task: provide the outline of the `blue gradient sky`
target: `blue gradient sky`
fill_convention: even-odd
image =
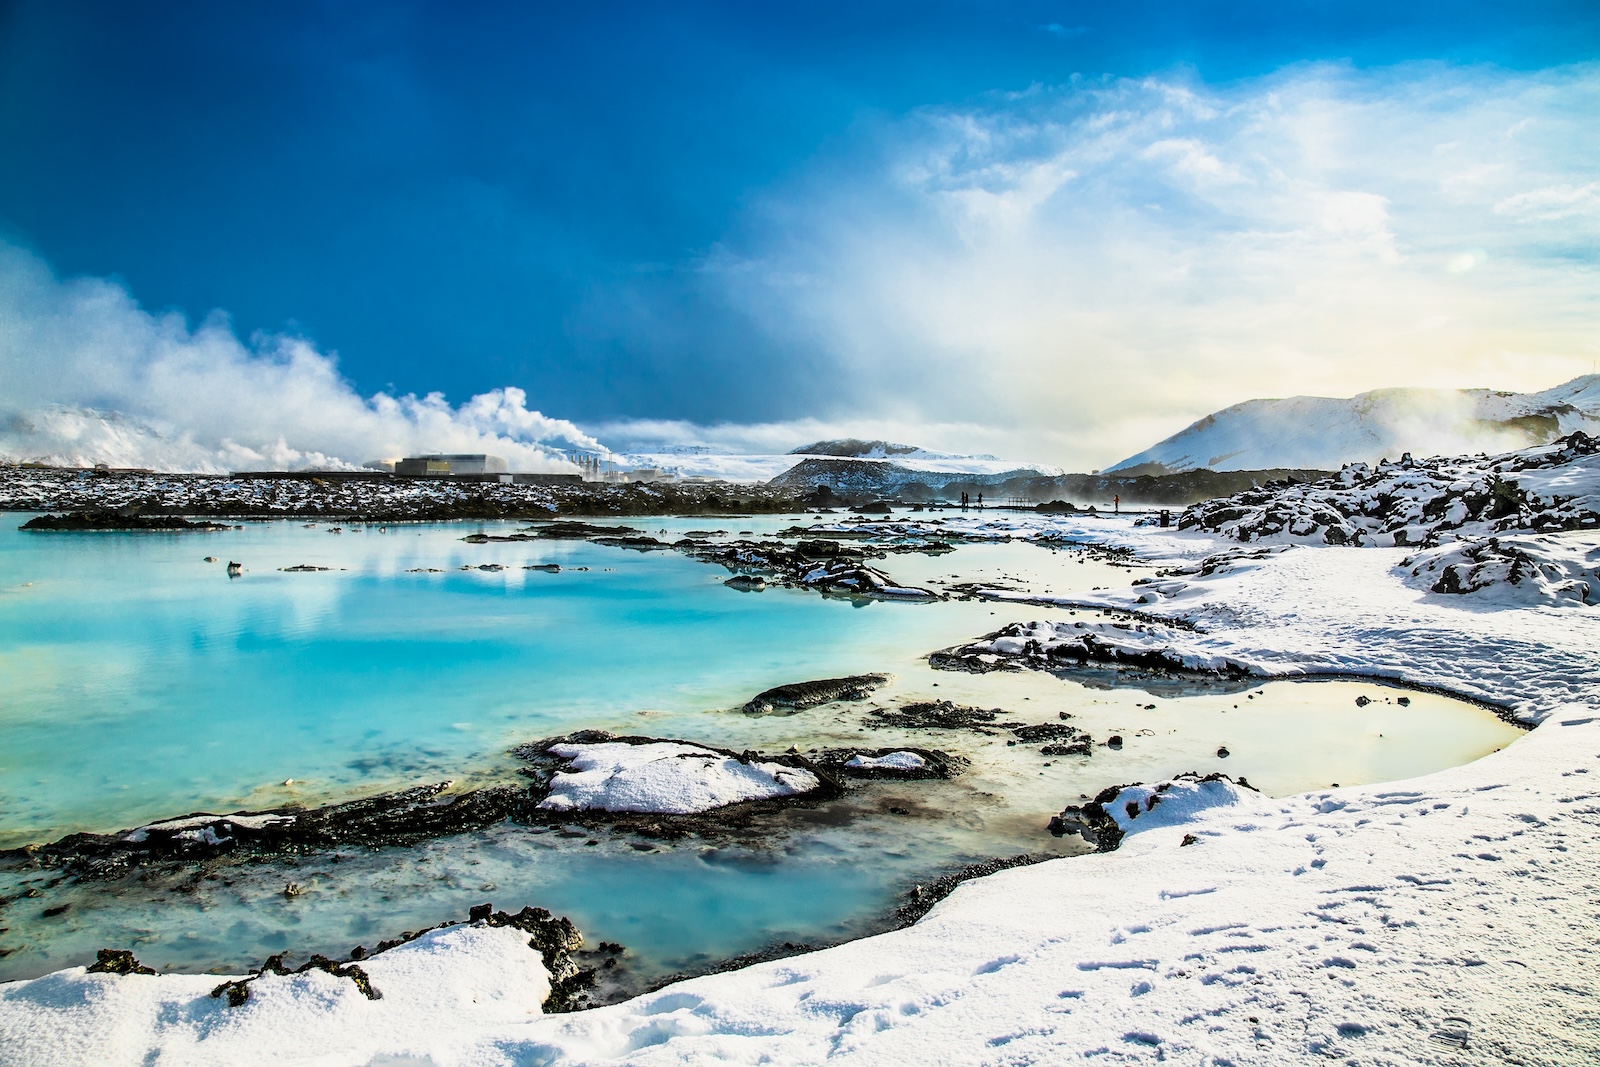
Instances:
[[[1393,380],[1370,380],[1374,367],[1191,317],[1198,305],[1233,323],[1264,312],[1234,291],[1187,288],[1146,307],[1127,303],[1138,279],[1013,336],[973,311],[933,332],[923,328],[972,287],[973,253],[987,242],[927,203],[954,188],[1017,191],[1017,168],[1071,155],[1073,176],[1027,201],[1029,251],[991,251],[1009,263],[1071,248],[1090,279],[1117,275],[1107,258],[1216,255],[1215,237],[1260,231],[1251,196],[1223,203],[1148,171],[1109,167],[1085,182],[1081,134],[1055,136],[1096,108],[1155,114],[1142,78],[1209,100],[1201,131],[1116,150],[1151,167],[1156,144],[1209,144],[1218,114],[1308,92],[1394,120],[1289,185],[1381,199],[1395,257],[1523,264],[1517,283],[1544,288],[1539,272],[1563,263],[1593,279],[1595,248],[1585,221],[1512,234],[1483,227],[1515,195],[1575,196],[1584,221],[1595,146],[1561,145],[1584,130],[1600,46],[1600,5],[1593,3],[842,3],[756,4],[82,3],[53,0],[0,5],[0,234],[65,276],[114,277],[148,311],[227,312],[238,335],[291,332],[329,353],[359,394],[443,391],[454,402],[504,385],[526,389],[529,406],[595,427],[630,419],[747,424],[882,418],[903,427],[1049,420],[1048,412],[919,386],[973,364],[1048,364],[1057,387],[1107,360],[1126,360],[1127,374],[1212,378],[1229,364],[1159,336],[1164,307],[1184,335],[1213,330],[1212,347],[1254,351],[1239,374],[1255,374],[1276,343],[1285,372],[1264,386],[1311,391],[1399,384],[1541,385],[1588,368],[1596,307],[1578,283],[1551,314],[1571,327],[1518,344],[1516,322],[1476,323],[1522,362],[1473,355],[1452,375],[1446,354],[1388,367]],[[1444,214],[1390,186],[1384,161],[1437,124],[1440,113],[1498,128],[1508,93],[1537,119],[1568,123],[1537,152],[1527,181],[1502,186],[1470,214]],[[1149,430],[1176,428],[1191,412],[1257,393],[1243,383],[1213,392],[1192,384],[1154,398]],[[1248,122],[1228,129],[1238,153],[1203,152],[1227,165],[1274,156]],[[1163,212],[1161,228],[1094,229],[1128,206]],[[1156,333],[1130,338],[1083,315],[1154,317]],[[957,257],[903,301],[879,287]],[[1077,285],[1032,294],[1031,307],[1070,302]],[[1082,448],[1059,436],[1034,442],[1062,459]],[[948,168],[930,186],[928,159]]]

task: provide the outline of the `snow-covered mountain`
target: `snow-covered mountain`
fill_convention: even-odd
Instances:
[[[1346,462],[1373,462],[1411,452],[1419,456],[1504,451],[1545,443],[1576,430],[1600,433],[1600,375],[1587,375],[1538,393],[1408,388],[1376,390],[1345,399],[1318,397],[1249,400],[1209,415],[1179,433],[1107,469],[1122,473],[1169,473],[1205,468],[1223,472],[1281,467],[1336,470]]]

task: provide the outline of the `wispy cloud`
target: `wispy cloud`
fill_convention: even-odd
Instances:
[[[1600,66],[1529,73],[1424,65],[1373,71],[1316,65],[1221,88],[1178,77],[1077,82],[996,96],[975,106],[926,108],[877,131],[873,143],[771,193],[701,267],[707,285],[784,344],[819,352],[818,416],[838,422],[873,413],[907,427],[977,425],[1006,428],[1002,451],[1078,467],[1100,466],[1138,449],[1206,412],[1254,395],[1348,395],[1374,387],[1410,385],[1541,388],[1589,370],[1600,338],[1600,242],[1591,146],[1600,142]]]
[[[273,334],[240,341],[225,316],[216,313],[193,328],[179,313],[155,315],[140,308],[124,288],[104,279],[57,280],[42,262],[24,250],[0,244],[0,439],[0,456],[74,463],[101,461],[194,470],[346,466],[428,450],[499,453],[519,470],[568,468],[553,445],[595,448],[599,443],[572,424],[529,409],[521,388],[496,389],[453,407],[441,394],[361,397],[339,373],[335,360],[301,338]]]

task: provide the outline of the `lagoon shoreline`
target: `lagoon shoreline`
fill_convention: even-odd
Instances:
[[[1142,1003],[1139,998],[1180,980],[1188,968],[1165,948],[1130,965],[1153,976],[1125,992],[1088,976],[1124,966],[1091,947],[1100,921],[1137,934],[1141,922],[1131,907],[1140,902],[1148,914],[1162,913],[1139,887],[1157,850],[1199,842],[1197,855],[1221,857],[1218,844],[1241,832],[1267,845],[1262,859],[1246,865],[1267,881],[1288,876],[1271,904],[1241,884],[1210,900],[1217,890],[1162,890],[1162,901],[1196,901],[1182,906],[1203,925],[1227,927],[1235,905],[1246,903],[1259,918],[1234,917],[1259,945],[1251,973],[1281,982],[1303,950],[1274,932],[1270,917],[1313,905],[1294,889],[1294,871],[1272,867],[1288,840],[1274,824],[1307,818],[1300,810],[1310,803],[1328,838],[1309,870],[1322,877],[1350,859],[1335,840],[1406,840],[1404,824],[1393,832],[1356,829],[1387,796],[1433,798],[1433,810],[1449,810],[1460,793],[1505,787],[1483,784],[1499,767],[1515,768],[1526,812],[1545,824],[1586,816],[1577,809],[1543,812],[1556,799],[1545,776],[1588,751],[1582,726],[1595,720],[1575,713],[1567,694],[1592,684],[1592,669],[1578,666],[1594,629],[1587,617],[1567,609],[1500,607],[1488,614],[1436,594],[1417,595],[1393,575],[1399,550],[1319,548],[1305,545],[1250,559],[1249,565],[1192,569],[1192,577],[1165,583],[1152,604],[1149,586],[1110,587],[1072,601],[1081,610],[1138,612],[1141,617],[1175,623],[1198,655],[1226,657],[1251,666],[1253,683],[1273,678],[1363,677],[1392,679],[1411,691],[1439,690],[1467,695],[1503,714],[1507,703],[1522,727],[1546,722],[1501,755],[1401,785],[1349,787],[1278,800],[1245,800],[1231,794],[1216,812],[1199,809],[1130,825],[1120,848],[1097,859],[1082,857],[1038,864],[964,884],[920,921],[896,933],[876,934],[836,947],[683,983],[612,1006],[565,1017],[569,1023],[520,1023],[490,1039],[488,1030],[463,1018],[451,1033],[373,1044],[358,1031],[346,1035],[363,1049],[425,1050],[439,1062],[454,1062],[470,1047],[474,1061],[493,1047],[562,1062],[650,1062],[641,1052],[656,1046],[676,1057],[706,1054],[743,1026],[751,999],[778,971],[792,976],[800,988],[852,989],[848,975],[861,966],[891,968],[890,990],[940,986],[933,1003],[880,1029],[896,1043],[962,1040],[947,1028],[956,1016],[936,1009],[934,1003],[965,1004],[989,1022],[964,1022],[990,1031],[1006,1013],[1036,999],[1041,976],[1025,976],[1060,953],[1049,944],[1077,944],[1078,1000],[1099,1008],[1070,1030],[1047,1029],[1027,1039],[1037,1055],[1072,1055],[1069,1045],[1120,1040],[1124,1052],[1147,1058],[1155,1053],[1195,1064],[1269,1045],[1287,1063],[1361,1041],[1381,1057],[1414,1057],[1417,1046],[1402,1028],[1371,1020],[1378,1001],[1392,1000],[1402,1014],[1417,1014],[1424,1031],[1455,1034],[1453,1019],[1469,1018],[1473,1039],[1536,1063],[1566,1061],[1537,1055],[1470,991],[1451,1001],[1452,1014],[1433,1019],[1422,1004],[1396,996],[1382,965],[1368,979],[1339,964],[1330,974],[1365,1005],[1363,1021],[1322,1026],[1320,1008],[1304,1018],[1285,1000],[1241,1031],[1213,1026],[1203,1034],[1181,1018],[1170,995]],[[997,515],[961,519],[963,538],[1040,537],[1046,520],[1054,543],[1081,542],[1130,553],[1147,565],[1173,566],[1228,554],[1227,543],[1214,535],[1140,528],[1106,517],[1068,517],[1048,520]],[[802,1049],[851,1031],[847,1019],[810,1018],[800,1002],[780,998],[769,1007],[782,1020],[765,1047],[795,1062],[811,1062]],[[1071,935],[1033,924],[1026,916],[1053,914],[1039,891],[1063,881],[1084,885],[1103,876],[1112,895],[1104,899],[1075,890],[1079,910]],[[926,972],[927,961],[973,952],[993,954],[1005,943],[1025,947],[1014,963],[974,962],[977,975],[1016,972],[1003,980],[951,984]],[[613,1041],[605,1034],[654,1027],[665,1002],[689,1004],[691,1011],[710,1025],[674,1029],[662,1046]],[[1220,1013],[1242,1013],[1263,992],[1253,979],[1233,982],[1219,969]],[[1476,834],[1505,816],[1493,801],[1477,802]],[[1541,869],[1562,884],[1583,873],[1552,858]],[[1105,1029],[1133,1016],[1143,1017],[1132,1044]],[[1385,889],[1387,905],[1426,925],[1407,898]],[[1448,890],[1433,889],[1434,897],[1415,902],[1454,916]],[[161,982],[166,978],[83,976],[81,982]],[[1419,839],[1383,853],[1384,863],[1401,863]],[[1239,857],[1230,850],[1222,868],[1207,860],[1202,866],[1220,880]],[[996,999],[980,1010],[967,994],[990,986]],[[285,994],[304,984],[321,978],[281,978]],[[174,1049],[189,1039],[176,1032],[157,1044]],[[1285,813],[1247,818],[1248,831],[1234,810]],[[1319,1035],[1306,1044],[1288,1031],[1303,1027]],[[1549,942],[1536,938],[1528,957],[1539,958]],[[1553,731],[1573,739],[1552,747]],[[920,961],[901,974],[895,961]],[[1145,871],[1131,882],[1116,872]],[[1178,954],[1183,941],[1161,940]],[[1420,888],[1441,884],[1418,875]],[[1382,939],[1371,942],[1380,955],[1387,950]],[[0,989],[13,996],[21,983]],[[1448,850],[1448,834],[1435,844]],[[1076,1056],[1094,1051],[1084,1044]],[[1279,930],[1300,929],[1294,921]]]

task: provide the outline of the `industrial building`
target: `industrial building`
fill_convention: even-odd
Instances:
[[[402,477],[479,477],[505,475],[508,481],[510,473],[508,461],[502,457],[484,454],[432,454],[405,458],[395,462],[394,475]]]

